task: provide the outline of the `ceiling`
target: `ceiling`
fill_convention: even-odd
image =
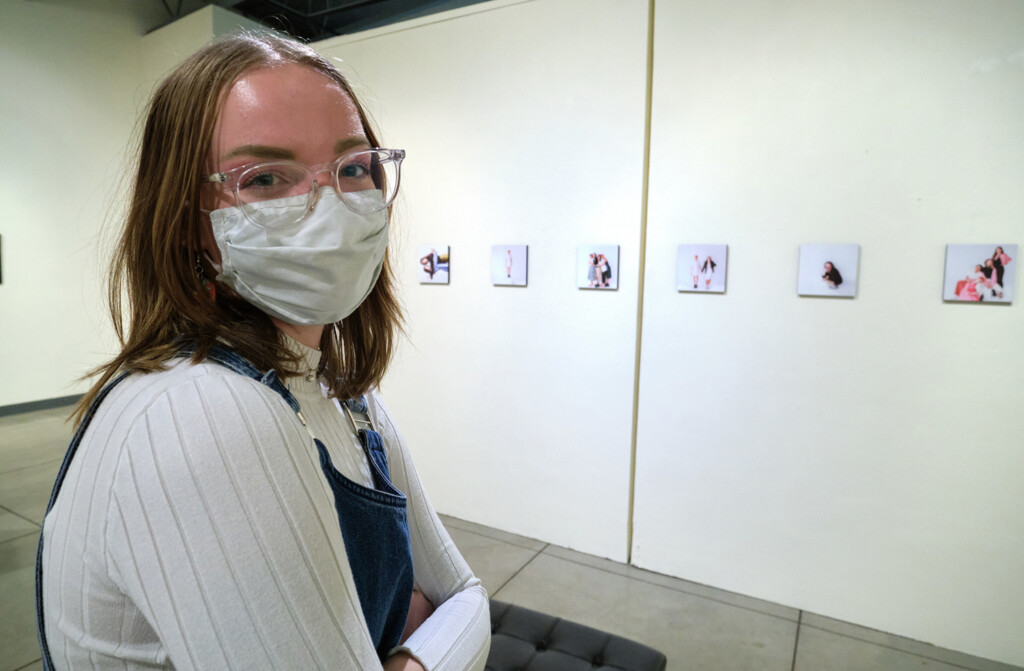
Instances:
[[[215,4],[261,23],[270,28],[310,41],[316,41],[339,35],[357,32],[468,5],[476,4],[486,0],[209,0],[150,0],[162,5],[170,22],[206,5]]]

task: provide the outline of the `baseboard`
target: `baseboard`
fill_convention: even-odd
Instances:
[[[72,405],[76,403],[82,398],[82,394],[67,396],[4,406],[0,406],[0,417],[1,417],[54,408]]]

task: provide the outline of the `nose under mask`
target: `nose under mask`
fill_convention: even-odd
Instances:
[[[247,205],[252,211],[248,217],[238,206],[220,209],[210,212],[213,233],[221,256],[221,265],[216,279],[268,314],[290,324],[315,325],[334,323],[352,314],[370,293],[380,274],[388,240],[389,221],[387,208],[371,213],[358,213],[347,207],[331,187],[321,187],[315,209],[300,223],[281,226],[279,222],[295,220],[297,211],[305,210],[306,196],[278,199]],[[357,198],[382,198],[380,191],[368,191],[350,195]]]

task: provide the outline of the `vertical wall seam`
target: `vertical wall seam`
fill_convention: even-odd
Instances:
[[[632,564],[635,489],[639,399],[639,391],[641,355],[645,275],[647,222],[650,168],[651,127],[653,85],[655,0],[649,0],[648,11],[645,98],[643,165],[638,273],[637,307],[631,441],[626,555],[628,564]]]

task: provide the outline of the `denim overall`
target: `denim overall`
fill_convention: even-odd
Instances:
[[[338,519],[361,607],[379,658],[383,661],[390,649],[397,645],[404,629],[413,588],[413,568],[406,509],[406,498],[390,481],[388,465],[381,436],[372,427],[365,398],[346,401],[342,406],[355,428],[370,465],[375,489],[367,488],[346,478],[334,468],[326,448],[309,430],[298,403],[272,369],[264,374],[231,349],[216,344],[210,351],[208,359],[263,384],[281,396],[295,412],[314,440],[323,473],[333,491]],[[47,515],[53,506],[81,440],[99,405],[114,387],[127,377],[129,373],[121,373],[101,390],[84,416],[73,437],[58,474],[47,508]],[[43,538],[41,533],[36,564],[36,593],[37,627],[44,670],[50,671],[53,667],[45,635],[42,586],[42,564]],[[178,356],[189,356],[192,350],[186,347]]]

